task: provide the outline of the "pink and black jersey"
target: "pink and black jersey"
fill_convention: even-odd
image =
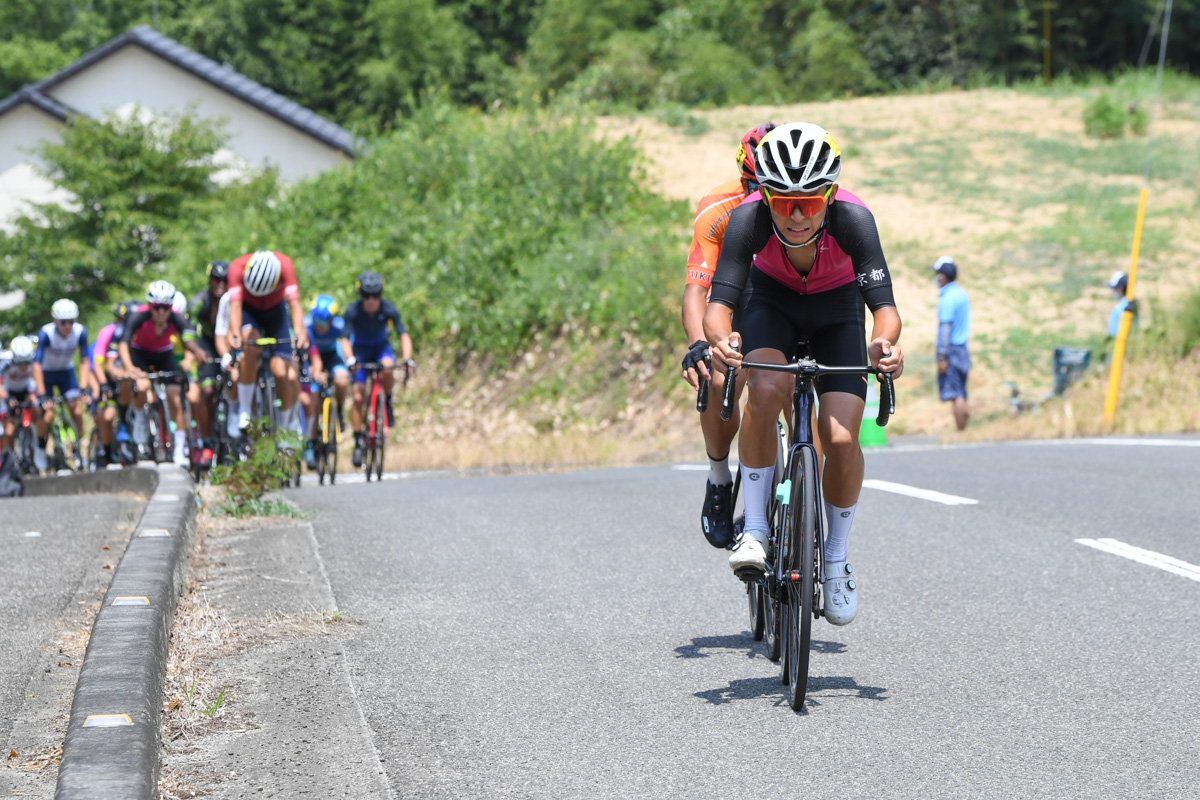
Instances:
[[[194,329],[182,314],[172,311],[169,316],[161,332],[156,332],[149,308],[145,306],[129,313],[120,341],[130,345],[132,349],[146,352],[157,353],[171,351],[173,346],[171,339],[172,335],[178,335],[184,341],[194,340],[196,336]]]

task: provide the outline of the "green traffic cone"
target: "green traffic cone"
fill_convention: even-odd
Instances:
[[[887,445],[887,439],[886,430],[878,425],[876,421],[879,409],[879,395],[876,386],[872,383],[868,387],[865,407],[860,430],[860,447],[882,447]]]

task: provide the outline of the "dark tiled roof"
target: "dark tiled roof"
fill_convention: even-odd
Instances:
[[[323,117],[244,76],[227,66],[221,65],[143,24],[95,49],[61,70],[31,87],[34,92],[44,92],[128,45],[135,44],[306,133],[351,156],[355,155],[353,134]],[[0,105],[0,115],[7,109],[10,98]]]
[[[65,123],[69,115],[77,113],[75,110],[39,92],[33,87],[24,87],[0,103],[0,116],[25,103],[29,103]]]

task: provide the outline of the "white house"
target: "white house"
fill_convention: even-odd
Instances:
[[[28,151],[41,140],[56,140],[71,114],[97,118],[112,113],[127,116],[136,106],[151,114],[176,114],[190,111],[200,117],[223,120],[229,137],[226,162],[276,166],[283,181],[294,181],[346,162],[355,156],[355,139],[350,132],[271,90],[145,26],[139,26],[92,51],[60,71],[0,102],[0,228],[13,219],[30,201],[69,200],[36,172],[36,157]]]

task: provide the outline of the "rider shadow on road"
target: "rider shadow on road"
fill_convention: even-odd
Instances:
[[[887,688],[861,685],[851,676],[824,676],[810,675],[804,714],[811,707],[820,706],[823,698],[847,697],[879,701],[886,700]],[[778,697],[777,705],[786,703],[779,677],[774,675],[764,678],[750,678],[733,680],[725,687],[697,692],[694,695],[716,706],[736,701],[766,697]],[[696,637],[690,645],[677,647],[675,651],[678,658],[705,658],[710,655],[705,650],[744,650],[748,659],[764,657],[761,646],[744,634],[738,635]],[[839,642],[812,640],[812,652],[826,654],[839,654],[846,651],[846,645]]]
[[[754,641],[747,632],[739,635],[705,636],[693,638],[692,643],[675,648],[678,658],[707,658],[710,654],[706,650],[726,650],[745,651],[747,658],[753,659],[765,657],[760,643]],[[813,652],[827,654],[838,654],[844,652],[846,647],[843,643],[813,640],[810,645]]]

